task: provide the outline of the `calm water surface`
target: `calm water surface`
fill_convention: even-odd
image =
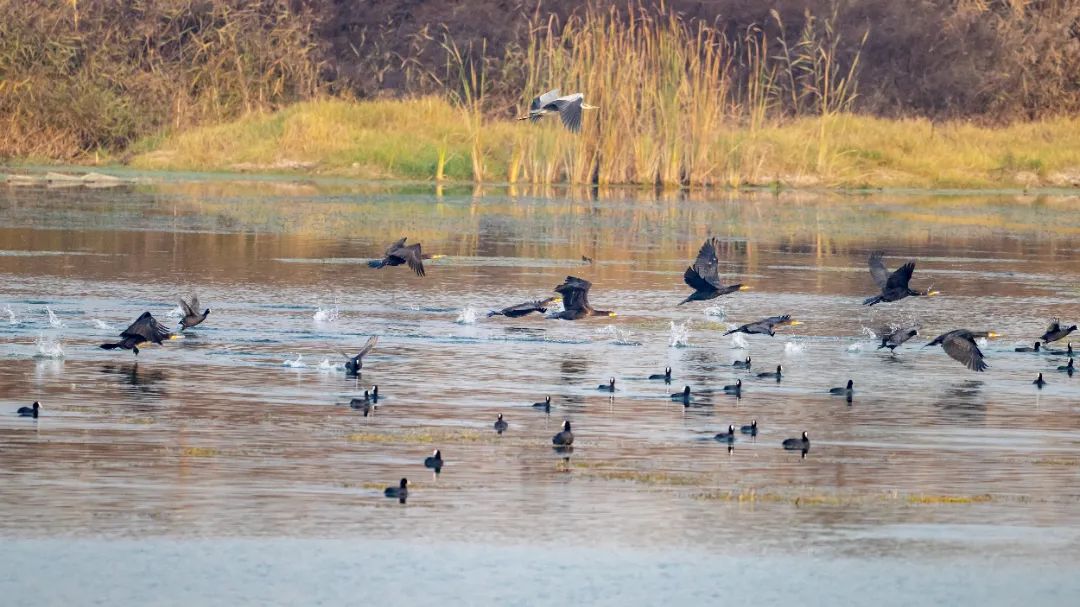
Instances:
[[[231,181],[195,176],[154,176],[143,183],[103,189],[0,186],[0,594],[6,604],[342,604],[364,599],[422,604],[617,604],[729,599],[776,605],[800,596],[810,604],[912,604],[1076,604],[1080,586],[1080,378],[1057,372],[1064,356],[1012,352],[1036,340],[1051,317],[1080,321],[1080,202],[1075,197],[878,195],[844,197],[555,191],[449,190],[265,179]],[[619,316],[575,322],[484,317],[487,310],[545,296],[570,273],[593,281],[592,303]],[[195,292],[213,312],[183,339],[132,353],[97,349],[146,309],[174,325],[177,297]],[[721,238],[721,274],[754,290],[675,307],[688,293],[680,275],[709,234]],[[918,257],[913,285],[943,294],[866,308],[859,303],[875,291],[864,260],[875,249],[887,250],[890,268]],[[1003,333],[984,347],[991,369],[977,375],[924,343],[954,327]],[[401,267],[372,271],[363,263],[403,234],[448,257],[430,263],[424,280]],[[922,334],[890,355],[869,337],[868,328],[901,321],[921,322]],[[806,323],[769,336],[721,336],[731,326],[786,312]],[[688,383],[696,392],[730,383],[744,379],[743,399],[705,394],[685,409],[667,397]],[[341,353],[357,349],[370,334],[381,337],[359,380],[345,377]],[[711,439],[714,433],[758,419],[761,434],[728,447]],[[549,441],[563,419],[572,419],[577,440],[569,457],[552,452]],[[384,399],[369,418],[345,404],[375,383]],[[407,505],[382,497],[382,488],[406,475],[414,486]],[[814,445],[805,459],[778,446],[805,429]],[[448,462],[437,478],[421,464],[435,447]],[[850,378],[857,388],[851,404],[826,392]],[[13,413],[35,399],[45,406],[37,421]],[[753,377],[783,363],[782,383]],[[643,378],[672,366],[672,386]],[[500,411],[511,426],[501,438],[490,427]],[[547,395],[554,401],[550,416],[529,406]],[[613,375],[619,388],[613,396],[595,389]],[[1051,383],[1039,392],[1031,383],[1040,370]],[[750,355],[753,374],[730,368]]]

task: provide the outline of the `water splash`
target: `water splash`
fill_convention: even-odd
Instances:
[[[793,342],[786,342],[784,345],[784,355],[798,355],[802,354],[805,350],[805,345]]]
[[[16,317],[15,313],[9,306],[5,306],[4,312],[8,315],[8,319],[9,325],[15,325],[19,322]]]
[[[330,371],[339,369],[344,367],[342,364],[331,363],[328,358],[324,358],[319,364],[317,368],[321,371]]]
[[[169,318],[177,319],[181,318],[185,315],[183,309],[178,305],[166,313],[166,317]]]
[[[116,328],[109,324],[101,320],[95,318],[90,320],[95,328],[104,331],[115,332]]]
[[[861,334],[866,337],[872,339],[876,339],[877,335],[873,328],[868,327],[864,326],[861,329]]]
[[[61,328],[65,326],[63,321],[61,321],[48,305],[45,309],[48,316],[48,320],[49,324],[52,328]]]
[[[318,323],[331,323],[337,321],[340,315],[338,307],[336,306],[328,308],[324,308],[320,306],[313,316],[314,321]]]
[[[853,343],[846,347],[846,352],[854,354],[861,353],[863,350],[863,345],[860,343]]]
[[[302,368],[307,366],[302,359],[302,354],[298,354],[296,360],[291,360],[287,359],[282,363],[284,367],[295,368]]]
[[[57,340],[45,338],[43,334],[39,334],[35,343],[37,350],[33,358],[42,359],[61,359],[65,356],[62,344]]]
[[[633,332],[619,328],[613,325],[606,325],[606,326],[594,329],[594,333],[599,336],[608,337],[613,337],[613,343],[617,345],[638,346],[642,345],[641,342],[633,339]]]
[[[477,319],[477,310],[471,306],[466,306],[459,314],[454,323],[468,325],[475,324]]]
[[[726,319],[726,311],[720,306],[710,306],[703,309],[703,314],[707,317],[718,320],[722,321]]]
[[[749,345],[747,339],[742,335],[737,333],[730,336],[731,349],[740,349],[745,350],[749,349]]]
[[[677,324],[673,321],[670,322],[670,330],[669,347],[674,348],[681,348],[689,346],[689,341],[691,321],[687,321]]]

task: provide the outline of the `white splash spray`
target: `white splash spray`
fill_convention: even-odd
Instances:
[[[633,332],[621,329],[613,325],[607,325],[593,330],[596,335],[608,337],[614,337],[613,343],[617,345],[623,345],[638,346],[643,344],[633,339]]]
[[[717,320],[722,321],[726,319],[726,311],[722,307],[718,306],[710,306],[703,309],[703,314],[708,318]]]
[[[337,321],[340,315],[339,310],[337,306],[326,308],[319,306],[313,317],[314,321],[318,323],[331,323]]]
[[[471,306],[466,306],[459,314],[457,318],[454,322],[458,324],[467,325],[475,324],[477,319],[477,310]]]
[[[673,321],[670,322],[670,330],[669,347],[674,348],[681,348],[689,346],[689,339],[690,335],[691,321],[687,321],[677,324]]]
[[[296,360],[291,360],[287,359],[282,363],[284,367],[295,368],[302,368],[307,366],[302,359],[302,354],[298,354]]]
[[[37,353],[35,353],[34,358],[45,359],[61,359],[65,356],[62,344],[57,340],[45,338],[43,334],[39,334],[36,341]]]
[[[736,333],[731,335],[730,340],[732,350],[733,349],[738,349],[747,350],[749,347],[748,341],[746,339],[743,335]]]
[[[19,321],[17,320],[15,312],[9,306],[5,306],[5,313],[7,314],[8,318],[9,325],[16,325]]]
[[[331,363],[328,358],[324,358],[318,365],[318,369],[325,372],[335,370],[344,367],[340,364]]]
[[[48,316],[48,321],[51,327],[56,328],[60,328],[64,327],[64,324],[51,309],[48,305],[45,309]]]
[[[177,306],[165,313],[167,318],[171,318],[178,319],[184,317],[184,312],[182,308],[178,304]]]
[[[115,327],[101,320],[95,318],[90,320],[95,328],[104,331],[115,332]]]
[[[786,342],[784,346],[784,354],[789,356],[794,355],[801,355],[805,350],[805,346],[801,344],[792,342]]]
[[[846,351],[847,353],[856,354],[863,352],[863,345],[860,343],[854,343],[847,346]]]

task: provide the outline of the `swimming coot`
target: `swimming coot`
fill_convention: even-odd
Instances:
[[[503,414],[499,413],[497,416],[497,420],[495,421],[493,426],[496,432],[500,435],[508,429],[508,424],[503,418]]]
[[[564,420],[562,427],[562,431],[553,436],[552,441],[553,445],[559,447],[573,445],[574,437],[571,431],[571,425],[568,420]]]
[[[37,418],[39,416],[40,404],[38,401],[34,401],[31,407],[20,407],[17,411],[17,415],[20,416]]]
[[[782,443],[783,448],[787,450],[799,450],[805,452],[809,450],[810,444],[807,433],[805,430],[802,434],[801,438],[791,438],[785,439]]]

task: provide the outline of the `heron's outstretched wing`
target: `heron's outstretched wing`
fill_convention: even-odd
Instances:
[[[553,89],[549,91],[533,99],[533,100],[530,106],[530,114],[542,108],[557,99],[560,93],[559,89]],[[532,120],[537,120],[541,116],[535,115]]]
[[[163,340],[167,339],[172,335],[170,331],[162,325],[152,316],[150,312],[145,312],[120,335],[123,338],[140,338],[157,344],[161,344]]]
[[[884,289],[889,279],[889,273],[883,261],[883,257],[884,253],[880,251],[876,251],[871,254],[868,260],[869,269],[874,280],[878,287]]]
[[[955,334],[945,338],[941,344],[946,353],[952,358],[964,364],[971,370],[981,372],[986,370],[988,366],[984,361],[984,357],[974,340],[970,335],[963,334],[955,335]]]
[[[885,289],[889,289],[900,288],[907,289],[915,267],[915,261],[910,261],[901,266],[894,272],[890,275],[885,285]]]
[[[189,316],[198,315],[197,309],[199,305],[197,296],[192,296],[190,304],[182,298],[179,301],[180,306],[185,317]]]
[[[579,94],[567,99],[562,99],[554,101],[558,106],[560,117],[564,126],[572,132],[576,133],[580,132],[581,126],[581,116],[582,112],[583,96]]]

